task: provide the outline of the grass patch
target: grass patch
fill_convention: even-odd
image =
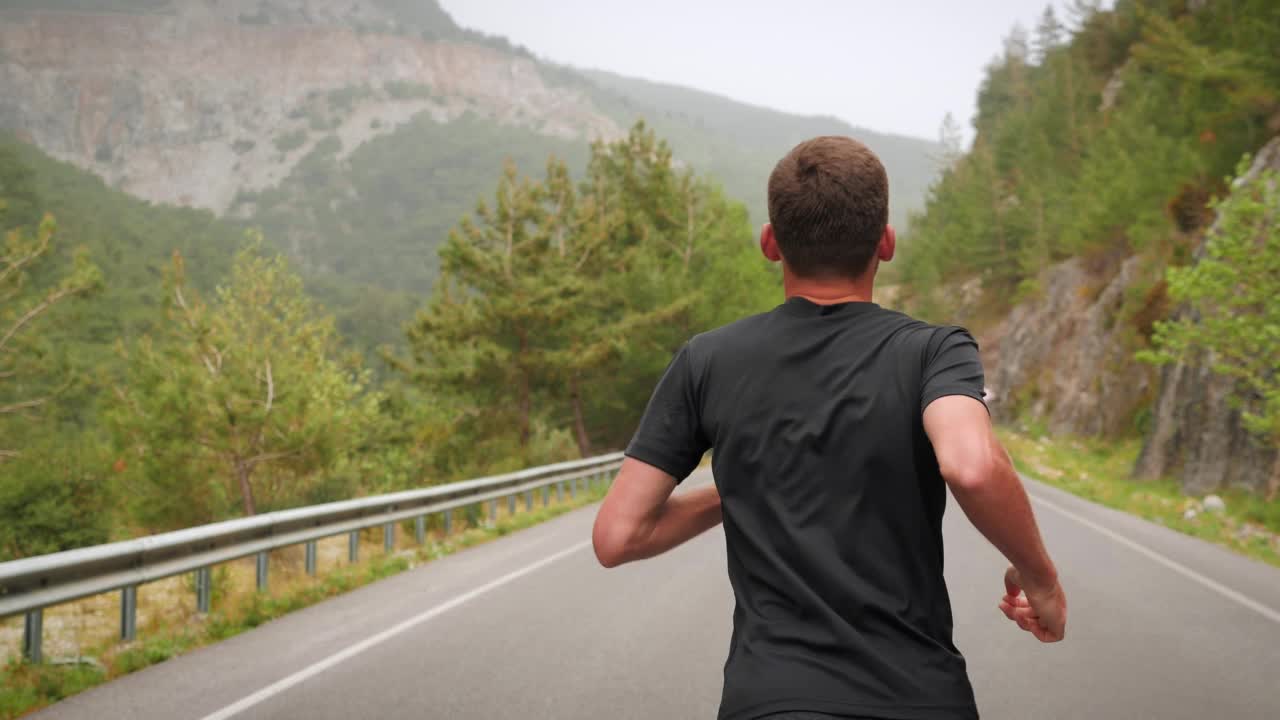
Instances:
[[[100,683],[107,677],[101,668],[91,665],[31,665],[12,660],[0,670],[0,717],[14,718],[34,709],[57,701]]]
[[[497,522],[479,524],[482,514],[470,514],[478,523],[447,536],[429,538],[423,546],[390,554],[374,553],[356,565],[342,566],[320,577],[281,589],[278,593],[253,593],[230,598],[216,607],[207,617],[180,627],[154,627],[139,630],[139,640],[127,645],[115,643],[93,648],[83,663],[32,665],[15,658],[0,667],[0,720],[11,720],[104,682],[168,660],[190,650],[227,639],[289,613],[456,552],[532,526],[604,498],[605,488],[594,488],[543,508],[507,515],[504,501]]]
[[[1036,479],[1097,503],[1138,516],[1192,536],[1218,544],[1255,559],[1280,567],[1280,505],[1242,491],[1228,490],[1217,493],[1225,502],[1227,508],[1221,512],[1206,511],[1201,498],[1186,496],[1173,480],[1140,481],[1130,478],[1141,444],[1139,439],[1110,442],[1092,438],[1050,437],[1041,429],[1025,425],[1015,429],[1001,428],[999,433],[1019,470]]]

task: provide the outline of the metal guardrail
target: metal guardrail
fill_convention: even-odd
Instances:
[[[498,500],[508,498],[509,513],[515,513],[518,495],[524,495],[526,511],[533,507],[533,491],[542,488],[542,504],[547,506],[552,485],[561,499],[567,490],[571,497],[591,484],[608,483],[610,474],[622,464],[622,452],[591,458],[543,466],[506,474],[420,489],[281,511],[124,541],[0,563],[0,618],[25,614],[23,653],[30,662],[41,662],[43,611],[46,607],[117,590],[121,591],[121,640],[130,641],[136,637],[137,586],[187,572],[195,572],[197,612],[206,613],[211,609],[212,566],[252,555],[257,556],[257,589],[267,589],[269,551],[305,543],[305,570],[313,576],[316,570],[316,540],[345,533],[349,534],[348,561],[358,560],[359,531],[382,525],[385,549],[394,547],[396,523],[414,518],[416,541],[425,541],[425,520],[429,514],[442,513],[445,533],[451,530],[452,510],[489,501],[489,520],[496,519]]]

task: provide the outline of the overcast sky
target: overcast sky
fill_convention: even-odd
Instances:
[[[461,25],[505,37],[550,60],[708,90],[737,99],[795,113],[834,115],[860,127],[936,139],[944,114],[950,110],[968,134],[984,66],[1001,51],[1002,40],[1016,21],[1032,29],[1049,0],[443,0],[443,5]]]

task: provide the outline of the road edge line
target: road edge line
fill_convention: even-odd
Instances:
[[[578,543],[525,567],[502,576],[397,624],[339,652],[335,653],[210,714],[203,716],[202,720],[227,720],[323,672],[400,634],[496,589],[579,551],[591,545],[591,540]]]
[[[1255,612],[1277,624],[1280,624],[1280,612],[1192,569],[1144,545],[1060,505],[1035,494],[1029,493],[1033,503],[1039,504],[1075,521],[1173,571]]]

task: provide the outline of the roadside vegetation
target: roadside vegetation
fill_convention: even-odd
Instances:
[[[1177,483],[1171,479],[1153,481],[1132,479],[1131,472],[1141,446],[1138,439],[1111,442],[1096,438],[1052,436],[1034,423],[1025,423],[1018,426],[1001,428],[1000,435],[1020,471],[1033,478],[1091,501],[1126,512],[1192,536],[1221,545],[1251,558],[1280,567],[1280,504],[1243,491],[1226,489],[1215,494],[1223,503],[1221,509],[1214,509],[1214,501],[1185,495]]]

